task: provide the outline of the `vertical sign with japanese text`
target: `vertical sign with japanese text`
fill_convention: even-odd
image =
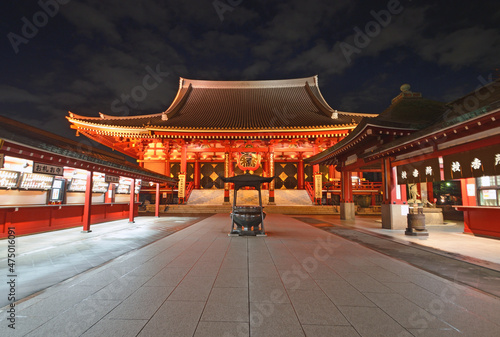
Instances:
[[[178,185],[178,198],[184,198],[185,196],[185,189],[186,175],[184,174],[179,174],[178,177],[179,180]]]
[[[314,186],[315,198],[317,199],[321,199],[322,197],[322,174],[315,174],[314,179]]]

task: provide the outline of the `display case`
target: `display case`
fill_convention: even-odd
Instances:
[[[136,179],[135,184],[135,194],[139,194],[140,191],[142,186],[142,180],[140,179]]]
[[[0,189],[12,189],[17,188],[19,183],[20,177],[20,172],[10,171],[4,170],[0,170]]]
[[[93,181],[92,192],[95,193],[106,193],[108,189],[109,185],[109,182],[106,182],[105,179],[104,175],[96,174],[94,173],[93,177]]]
[[[21,182],[19,187],[20,189],[35,190],[48,190],[52,188],[52,184],[54,179],[54,176],[42,174],[34,173],[23,173]]]
[[[131,185],[130,181],[126,181],[122,180],[121,180],[119,185],[118,183],[116,190],[116,194],[130,194],[131,189]]]
[[[68,186],[68,191],[71,192],[85,192],[86,190],[86,183],[87,183],[86,179],[76,178],[72,178]]]
[[[63,201],[64,197],[66,181],[64,178],[54,178],[54,179],[49,197],[49,203],[60,203]]]

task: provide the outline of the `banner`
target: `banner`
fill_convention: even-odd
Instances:
[[[449,180],[465,178],[500,175],[500,144],[498,145],[490,146],[470,151],[466,151],[450,155],[443,156],[443,164],[445,180]]]
[[[397,173],[397,184],[402,185],[412,183],[428,182],[432,182],[441,181],[440,176],[439,159],[437,158],[421,161],[409,164],[401,165],[396,167]]]

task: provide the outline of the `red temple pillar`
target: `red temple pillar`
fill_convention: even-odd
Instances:
[[[351,171],[341,171],[341,189],[340,212],[340,219],[345,220],[355,220],[355,208],[353,200],[352,174]]]
[[[82,233],[87,233],[91,232],[90,228],[91,220],[91,215],[92,193],[92,184],[93,172],[91,171],[87,171],[86,183],[85,200],[84,206],[83,221],[83,228]]]
[[[327,180],[331,181],[333,180],[335,175],[334,170],[335,172],[335,167],[332,165],[331,165],[328,167],[329,171],[328,177],[329,179]]]
[[[429,202],[434,204],[435,203],[434,199],[433,190],[433,183],[431,182],[427,182],[427,188],[428,200]]]
[[[181,148],[181,161],[180,172],[186,174],[187,176],[187,144],[184,143]]]
[[[199,153],[195,153],[194,172],[194,187],[195,189],[199,189],[200,187],[200,178],[201,180],[200,172],[200,168]]]
[[[274,176],[275,169],[274,156],[274,147],[270,145],[269,150],[268,156],[269,168],[269,175],[270,177]],[[269,199],[268,204],[273,205],[275,204],[275,196],[274,192],[275,188],[275,181],[274,179],[270,182],[269,187]]]
[[[230,176],[229,165],[230,167],[230,153],[226,147],[226,151],[224,155],[225,160],[224,163],[224,175],[226,178]],[[224,183],[224,204],[229,204],[230,202],[229,190],[230,184],[228,183]]]
[[[304,169],[303,152],[299,152],[298,156],[299,162],[298,160],[297,173],[298,189],[304,189]]]
[[[135,195],[135,184],[136,180],[134,179],[132,179],[132,181],[130,189],[129,209],[129,223],[134,223],[134,213]]]
[[[319,146],[315,143],[313,146],[313,155],[315,155],[319,153]],[[319,168],[319,164],[315,164],[317,165],[313,165],[313,175],[317,173],[319,173],[320,169]]]
[[[159,218],[159,214],[160,196],[160,184],[158,183],[156,183],[156,194],[155,211],[155,217]]]
[[[405,229],[407,226],[407,219],[408,205],[404,205],[402,200],[403,196],[406,198],[406,191],[402,192],[403,188],[400,190],[402,195],[398,198],[398,189],[401,187],[397,185],[397,176],[396,167],[391,167],[391,162],[390,158],[384,158],[382,161],[382,178],[383,198],[383,202],[381,206],[382,220],[382,228],[389,229]]]

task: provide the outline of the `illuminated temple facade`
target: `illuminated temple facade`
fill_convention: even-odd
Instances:
[[[197,189],[225,189],[225,201],[229,200],[229,185],[222,182],[221,177],[247,172],[265,176],[276,176],[275,180],[268,186],[270,203],[274,202],[274,189],[304,189],[305,182],[312,182],[314,173],[322,173],[324,180],[340,180],[340,173],[334,170],[334,166],[304,165],[304,159],[331,147],[348,135],[364,117],[375,115],[338,111],[331,108],[324,99],[319,89],[317,76],[299,79],[256,81],[213,81],[181,79],[177,95],[169,108],[161,113],[133,116],[114,116],[102,114],[98,117],[81,116],[70,112],[68,119],[77,133],[84,135],[106,146],[136,159],[141,166],[161,174],[180,179],[179,194],[188,184]]]

